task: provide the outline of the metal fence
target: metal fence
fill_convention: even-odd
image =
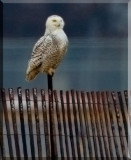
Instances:
[[[83,160],[101,158],[110,159],[126,159],[130,153],[128,149],[128,91],[118,92],[87,92],[70,90],[72,91],[53,91],[48,92],[42,89],[38,91],[35,87],[32,91],[28,89],[24,90],[18,87],[17,91],[10,88],[8,91],[1,89],[1,98],[3,109],[3,118],[0,127],[0,135],[1,155],[2,159],[12,159],[10,160],[19,159],[28,159],[37,160],[50,159],[52,149],[54,152],[54,159],[85,159]],[[51,127],[52,131],[50,132]]]

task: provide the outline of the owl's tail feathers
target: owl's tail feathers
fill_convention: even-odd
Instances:
[[[37,70],[33,70],[31,71],[26,73],[26,81],[30,81],[34,79],[36,79],[34,78],[38,75],[39,71],[40,70],[35,69]]]

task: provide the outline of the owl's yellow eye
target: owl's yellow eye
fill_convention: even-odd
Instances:
[[[56,22],[58,21],[54,19],[54,20],[51,21]]]

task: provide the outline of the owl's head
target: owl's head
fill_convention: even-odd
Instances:
[[[64,25],[64,22],[63,18],[57,15],[53,15],[49,17],[48,16],[46,23],[46,28],[50,30],[51,31],[58,29],[63,29]]]

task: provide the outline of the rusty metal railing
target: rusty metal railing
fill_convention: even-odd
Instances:
[[[42,89],[38,90],[35,88],[32,90],[27,89],[23,90],[19,87],[16,92],[15,90],[10,88],[8,91],[1,89],[1,100],[3,108],[3,122],[3,127],[0,127],[0,147],[2,159],[6,159],[7,158],[13,160],[16,158],[19,160],[23,158],[24,159],[29,159],[36,160],[37,157],[40,160],[45,158],[50,159],[51,155],[50,130],[50,124],[49,107],[51,107],[52,124],[52,138],[54,142],[54,153],[57,159],[85,159],[85,160],[93,158],[102,157],[110,159],[113,157],[117,159],[126,158],[131,154],[128,148],[128,91],[118,92],[93,92],[73,91],[75,90],[67,91],[56,91],[56,90],[48,92]],[[51,100],[51,95],[53,95],[53,99]]]

